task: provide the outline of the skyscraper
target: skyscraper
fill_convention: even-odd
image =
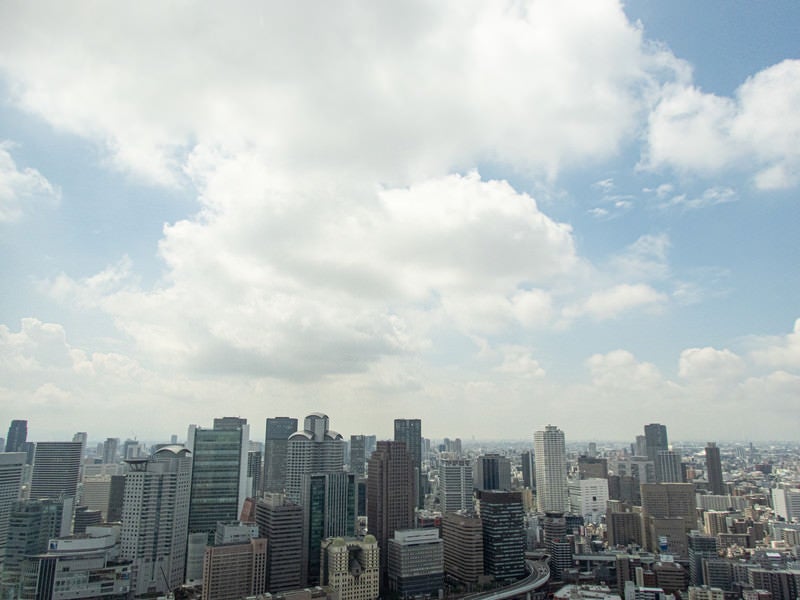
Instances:
[[[82,444],[78,442],[40,442],[36,444],[30,494],[30,498],[34,499],[47,498],[56,499],[63,496],[75,498],[80,476]]]
[[[298,422],[296,418],[282,417],[276,417],[266,419],[266,427],[264,453],[264,469],[263,492],[284,492],[286,477],[287,447],[289,438],[293,433],[297,432]]]
[[[500,491],[480,491],[478,495],[483,532],[484,567],[486,574],[493,576],[496,581],[508,581],[518,579],[525,576],[525,544],[524,511],[520,492]]]
[[[444,556],[444,568],[447,576],[469,586],[476,585],[483,574],[483,531],[481,518],[473,513],[445,513],[442,517],[442,533]]]
[[[135,594],[169,591],[183,583],[187,543],[191,473],[191,459],[189,450],[181,446],[167,446],[160,449],[149,459],[131,459],[127,461],[130,471],[126,474],[122,515],[121,557],[133,561],[135,577],[132,587]]]
[[[305,517],[308,534],[306,540],[305,556],[307,556],[308,585],[312,586],[319,585],[321,547],[323,540],[333,537],[354,537],[356,521],[356,499],[357,493],[356,478],[354,474],[341,471],[336,472],[311,474],[308,479],[308,490]]]
[[[350,440],[350,471],[360,477],[364,477],[366,473],[366,439],[364,435],[351,435]]]
[[[661,474],[660,482],[669,483],[683,483],[684,480],[680,453],[671,450],[663,451],[658,451],[658,461],[656,464],[656,472]]]
[[[320,542],[328,531],[354,531],[356,516],[356,500],[355,479],[344,472],[344,460],[345,442],[340,434],[329,429],[329,416],[319,413],[313,413],[304,419],[304,430],[291,435],[287,445],[286,488],[287,496],[302,507],[304,515],[303,534],[303,581],[310,585],[316,585],[319,577]]]
[[[6,439],[5,452],[24,452],[24,445],[27,440],[27,420],[12,420],[9,427]]]
[[[187,440],[187,448],[192,454],[191,496],[189,514],[189,531],[194,532],[206,531],[211,542],[218,521],[228,522],[237,520],[245,499],[250,491],[247,484],[247,457],[249,438],[249,426],[245,423],[237,422],[229,427],[229,422],[224,420],[214,420],[224,428],[214,429],[205,429],[190,425]]]
[[[0,573],[1,573],[5,553],[10,514],[20,495],[22,472],[26,457],[24,453],[14,452],[16,453],[0,453]]]
[[[537,489],[537,509],[541,512],[565,513],[569,508],[569,497],[567,483],[567,469],[564,433],[555,426],[547,425],[544,431],[538,431],[534,433],[535,468]]]
[[[190,425],[187,438],[187,448],[192,454],[191,489],[189,512],[189,523],[190,543],[188,547],[186,561],[186,580],[199,581],[202,577],[203,554],[206,548],[199,543],[199,533],[205,533],[207,543],[212,542],[217,522],[228,522],[237,520],[249,491],[247,473],[248,464],[247,455],[249,444],[249,427],[244,419],[235,417],[215,420],[218,429],[204,429]]]
[[[262,453],[259,451],[251,451],[248,452],[248,465],[247,476],[250,483],[249,487],[248,496],[253,497],[257,497],[261,488],[262,462]]]
[[[303,587],[301,566],[303,551],[303,511],[301,507],[290,500],[282,493],[268,493],[256,503],[256,518],[260,536],[268,539],[267,575],[266,587],[271,593],[297,589]]]
[[[720,451],[715,442],[708,442],[705,449],[707,478],[709,485],[709,489],[713,495],[723,495],[725,492],[723,481]]]
[[[20,501],[15,504],[10,513],[5,558],[1,575],[0,598],[19,598],[21,574],[25,557],[45,552],[48,547],[48,541],[52,538],[69,535],[73,508],[72,497],[62,500],[47,499]]]
[[[421,419],[394,419],[394,440],[405,443],[407,452],[410,457],[414,471],[415,491],[416,496],[415,505],[419,508],[424,508],[425,492],[425,487],[423,479],[425,475],[422,470],[422,450]],[[381,551],[384,552],[384,547],[381,545]]]
[[[444,514],[463,510],[473,510],[473,504],[472,500],[473,490],[472,461],[465,459],[443,460],[439,468],[439,487],[440,509]]]
[[[103,445],[103,464],[116,464],[119,460],[119,445],[120,441],[119,438],[107,438]]]
[[[645,440],[646,450],[648,459],[654,463],[655,469],[656,481],[660,482],[664,481],[660,468],[658,456],[659,452],[669,450],[666,426],[656,423],[652,423],[644,426]]]
[[[696,502],[694,485],[689,483],[656,483],[654,484],[641,484],[642,517],[644,534],[648,548],[654,552],[659,552],[659,538],[667,538],[669,553],[688,559],[687,533],[697,528]]]
[[[510,461],[507,457],[496,454],[487,454],[478,457],[475,464],[474,483],[475,490],[511,490],[511,466]]]
[[[520,454],[521,462],[521,467],[523,479],[523,486],[535,491],[535,482],[533,453],[530,451],[525,451]]]
[[[386,582],[385,578],[388,553],[388,541],[396,530],[413,528],[415,502],[414,471],[411,458],[408,453],[404,442],[394,441],[379,441],[368,463],[367,494],[367,512],[369,532],[376,537],[380,549],[382,582],[382,588]]]

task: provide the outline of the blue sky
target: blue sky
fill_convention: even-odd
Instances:
[[[9,3],[0,7],[0,421],[28,417],[33,439],[58,439],[86,429],[93,440],[112,435],[156,439],[231,412],[251,419],[325,411],[340,432],[389,434],[394,417],[422,417],[427,437],[526,438],[549,422],[574,439],[632,439],[646,422],[665,422],[673,439],[790,439],[797,431],[800,387],[800,278],[797,273],[800,169],[800,58],[796,38],[800,9],[795,2],[597,2],[441,3],[328,7],[303,4],[170,5],[155,12],[137,7]]]

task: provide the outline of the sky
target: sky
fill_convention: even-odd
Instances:
[[[0,4],[0,423],[27,417],[30,440],[70,439],[74,432],[155,441],[226,414],[247,417],[258,440],[266,417],[325,412],[339,433],[390,436],[394,418],[421,418],[426,438],[526,439],[549,423],[564,429],[567,440],[633,440],[647,422],[665,423],[672,440],[796,440],[800,425],[800,44],[800,4],[793,1],[520,0],[508,1],[302,2],[76,3],[11,1]]]

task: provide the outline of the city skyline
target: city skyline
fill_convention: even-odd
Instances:
[[[474,2],[334,7],[270,3],[172,5],[151,12],[134,5],[6,3],[0,9],[0,422],[28,419],[30,441],[70,440],[77,430],[99,438],[165,439],[192,423],[207,427],[219,413],[237,413],[260,430],[266,417],[328,413],[345,435],[373,433],[391,440],[394,419],[422,419],[425,437],[526,440],[548,423],[556,423],[570,440],[633,440],[643,423],[664,423],[673,441],[793,440],[800,425],[800,349],[799,204],[800,62],[796,41],[800,4],[786,0],[767,3],[531,0],[518,3]]]

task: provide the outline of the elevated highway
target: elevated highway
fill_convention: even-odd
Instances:
[[[530,574],[525,579],[515,582],[505,587],[487,592],[472,594],[463,597],[463,600],[509,600],[524,597],[543,586],[548,582],[550,575],[550,571],[546,561],[540,561],[526,560],[526,565]]]

